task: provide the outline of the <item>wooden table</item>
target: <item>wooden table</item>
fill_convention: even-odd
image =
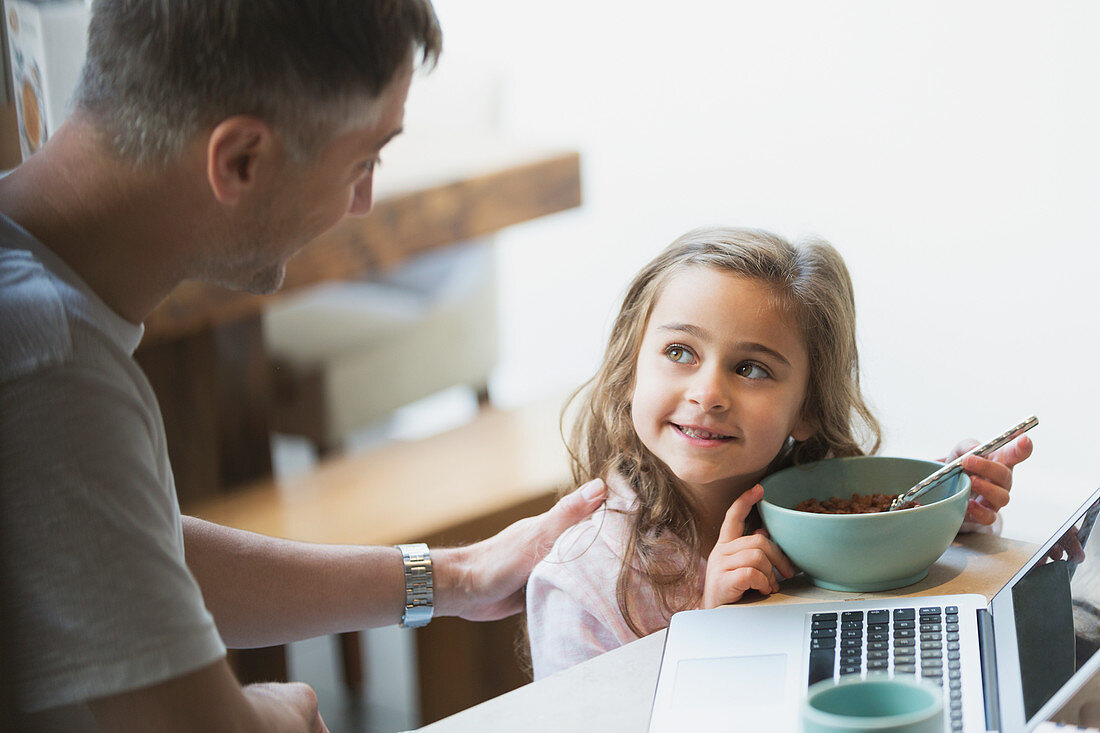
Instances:
[[[646,733],[660,665],[665,634],[662,630],[623,647],[423,728],[426,733],[482,733],[486,731],[522,730],[526,733]],[[1023,566],[1037,548],[1028,543],[984,535],[965,535],[954,543],[922,582],[892,592],[852,594],[812,587],[801,575],[782,584],[780,592],[755,603],[767,605],[829,600],[852,600],[964,593],[980,593],[990,597]]]
[[[450,431],[418,441],[388,444],[375,450],[325,461],[314,471],[294,478],[256,482],[228,494],[212,497],[186,507],[187,513],[221,524],[278,537],[321,543],[356,543],[386,545],[423,540],[436,547],[487,538],[517,519],[544,511],[554,503],[558,490],[570,484],[567,457],[557,425],[562,400],[551,399],[515,410],[482,409],[472,422]],[[520,632],[518,617],[494,623],[472,623],[445,617],[415,631],[421,702],[421,721],[437,720],[525,684],[529,678],[518,662],[514,646]]]

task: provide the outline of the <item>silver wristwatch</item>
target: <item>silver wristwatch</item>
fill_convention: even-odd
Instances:
[[[434,609],[434,597],[432,565],[428,547],[425,543],[395,545],[402,552],[405,586],[405,606],[400,625],[406,628],[418,628],[427,625],[431,620]]]

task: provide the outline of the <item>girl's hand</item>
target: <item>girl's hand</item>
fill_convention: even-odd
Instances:
[[[751,588],[766,595],[778,591],[778,582],[775,577],[776,570],[785,578],[793,576],[795,571],[791,562],[770,539],[766,531],[761,529],[750,535],[743,536],[745,521],[751,509],[763,497],[763,487],[757,485],[740,496],[727,511],[718,540],[708,559],[704,585],[703,608],[712,608],[737,601]]]
[[[985,457],[971,456],[963,461],[962,467],[971,477],[971,495],[964,522],[991,526],[996,520],[998,512],[1009,502],[1014,466],[1028,458],[1033,451],[1033,444],[1028,436],[1022,436]],[[943,462],[950,462],[975,447],[978,441],[964,440],[957,444]]]

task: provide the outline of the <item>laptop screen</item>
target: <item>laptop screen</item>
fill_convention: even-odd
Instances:
[[[1091,504],[1048,552],[1043,554],[1011,588],[1014,609],[1025,717],[1030,721],[1039,710],[1100,648],[1100,529],[1094,542],[1090,540],[1100,507],[1100,499]]]

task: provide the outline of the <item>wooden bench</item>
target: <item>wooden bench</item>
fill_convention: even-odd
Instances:
[[[560,490],[570,485],[567,456],[559,430],[560,398],[510,410],[485,408],[468,424],[422,440],[393,443],[356,455],[328,459],[306,474],[286,479],[259,481],[234,492],[185,505],[184,512],[221,524],[273,536],[311,542],[389,545],[422,540],[437,546],[475,541],[492,535],[515,520],[550,508]],[[508,691],[530,681],[515,655],[521,624],[517,618],[491,623],[473,623],[442,617],[416,633],[422,720],[424,725]]]

